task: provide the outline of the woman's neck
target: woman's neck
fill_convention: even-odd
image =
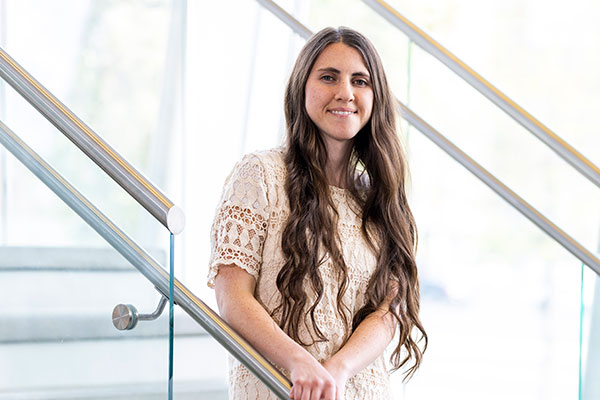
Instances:
[[[348,165],[352,147],[350,142],[344,141],[345,142],[332,141],[327,144],[328,157],[325,169],[326,176],[329,185],[331,185],[343,188],[347,188],[347,179]]]

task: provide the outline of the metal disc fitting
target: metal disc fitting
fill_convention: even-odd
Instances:
[[[114,326],[119,330],[130,330],[134,328],[137,324],[138,320],[138,311],[133,305],[129,304],[119,304],[114,307],[112,315],[112,321]]]

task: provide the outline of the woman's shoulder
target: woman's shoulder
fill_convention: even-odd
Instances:
[[[269,149],[256,151],[246,154],[243,158],[243,160],[247,160],[249,162],[259,162],[266,167],[270,167],[283,166],[284,164],[283,158],[284,152],[283,147],[276,147]]]
[[[256,151],[246,154],[239,163],[247,168],[256,168],[260,169],[261,174],[268,180],[276,179],[277,180],[285,179],[284,151],[283,147],[277,147],[269,149]]]

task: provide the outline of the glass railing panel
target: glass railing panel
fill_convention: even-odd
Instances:
[[[228,362],[228,353],[222,346],[200,328],[196,322],[183,312],[176,311],[175,328],[174,359],[174,382],[173,395],[174,399],[183,398],[191,398],[205,400],[227,400]]]
[[[132,304],[142,313],[150,313],[156,308],[160,295],[146,279],[114,250],[108,247],[56,246],[0,246],[0,372],[0,398],[111,398],[125,395],[138,398],[166,398],[167,389],[169,325],[165,315],[156,321],[139,323],[132,331],[119,331],[113,326],[111,317],[113,308],[119,303]],[[53,232],[52,226],[31,225],[30,229],[44,232],[50,237]],[[165,261],[164,251],[154,251],[155,259]],[[82,225],[81,230],[90,229]]]
[[[151,382],[156,377],[151,374],[115,378],[115,371],[124,376],[128,375],[116,367],[112,371],[110,364],[118,362],[127,349],[119,345],[110,348],[106,341],[118,339],[166,339],[166,344],[170,342],[169,324],[161,333],[160,325],[148,325],[151,329],[127,336],[114,335],[114,329],[107,329],[117,310],[110,312],[118,296],[133,299],[139,309],[139,319],[155,319],[140,314],[148,314],[157,306],[148,307],[144,292],[131,278],[141,280],[155,297],[160,297],[149,279],[166,294],[165,283],[155,279],[156,274],[167,275],[156,262],[165,264],[165,252],[155,251],[153,255],[144,255],[142,250],[127,250],[136,245],[113,225],[79,193],[74,190],[57,172],[44,163],[7,128],[2,125],[2,143],[34,172],[66,202],[93,226],[107,240],[117,245],[120,252],[138,267],[140,271],[127,264],[113,249],[82,247],[59,247],[50,245],[45,247],[0,246],[0,271],[3,275],[2,302],[6,306],[2,314],[2,344],[6,344],[4,360],[12,366],[8,380],[1,391],[9,396],[29,398],[33,395],[51,398],[62,397],[98,397],[98,393],[134,393],[138,384],[145,384],[141,396],[160,395],[159,382]],[[105,344],[94,346],[90,352],[80,346],[65,346],[65,357],[75,358],[63,366],[57,364],[53,370],[53,386],[43,377],[39,382],[32,378],[24,387],[28,375],[19,369],[19,360],[25,359],[24,365],[49,363],[61,348],[41,349],[29,352],[27,346],[14,349],[11,344],[70,343],[82,341],[86,343],[101,341]],[[135,341],[129,358],[122,362],[125,371],[143,369],[153,364],[156,370],[161,363],[170,377],[170,349],[165,345],[163,357],[153,363],[149,358],[137,357],[135,348],[139,343]],[[30,223],[38,235],[53,235],[52,227],[36,225],[35,221],[23,220],[23,224]],[[31,182],[21,182],[33,187],[43,183],[29,176]],[[131,364],[131,360],[141,360],[146,364],[140,369]],[[82,365],[80,374],[71,373],[67,369]],[[142,265],[131,252],[141,255],[148,265]],[[33,360],[28,353],[43,357],[44,362]],[[50,200],[60,201],[46,188]],[[134,306],[128,306],[132,311],[134,318],[137,314]],[[77,384],[85,385],[86,390],[79,390]],[[111,350],[118,352],[111,360]],[[103,350],[99,355],[94,354],[97,349]],[[109,314],[101,318],[102,310]],[[143,272],[148,278],[142,277],[138,272]],[[97,373],[91,375],[89,367]],[[150,263],[153,258],[160,261]],[[160,311],[152,313],[158,317]]]

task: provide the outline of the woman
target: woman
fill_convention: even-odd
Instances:
[[[390,358],[392,369],[404,368],[411,359],[415,362],[406,371],[410,377],[421,363],[422,352],[412,334],[416,329],[427,344],[427,338],[419,319],[419,288],[415,261],[416,227],[408,205],[405,190],[406,165],[396,131],[395,106],[380,60],[372,44],[359,33],[347,28],[327,28],[314,35],[300,52],[285,91],[286,147],[247,155],[236,166],[228,178],[212,230],[213,248],[210,264],[209,285],[215,287],[218,305],[222,317],[260,352],[283,370],[293,382],[290,398],[297,400],[372,399],[390,399],[388,374],[383,352],[398,332],[398,341]],[[239,362],[233,360],[230,369],[230,399],[270,399],[276,397]]]

